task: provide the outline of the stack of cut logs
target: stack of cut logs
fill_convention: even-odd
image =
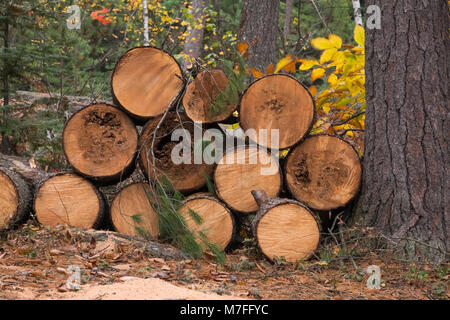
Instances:
[[[0,159],[0,230],[8,230],[27,220],[31,210],[42,225],[53,226],[64,224],[81,228],[101,228],[111,223],[117,232],[137,236],[141,229],[154,238],[159,236],[158,217],[149,199],[149,182],[166,175],[174,187],[186,196],[184,204],[179,211],[192,231],[205,233],[210,241],[224,249],[228,247],[237,231],[236,217],[250,215],[253,220],[253,232],[261,251],[270,259],[283,258],[287,261],[296,261],[310,258],[319,245],[321,230],[320,213],[329,213],[347,206],[358,193],[361,177],[360,157],[349,144],[339,138],[327,135],[308,135],[314,122],[315,106],[312,96],[302,84],[292,77],[282,74],[270,75],[254,81],[247,90],[234,99],[230,99],[219,115],[211,111],[217,97],[227,91],[229,81],[223,70],[202,70],[194,80],[186,81],[178,64],[169,54],[154,48],[142,47],[130,50],[119,59],[112,76],[112,90],[116,106],[105,104],[92,104],[74,114],[66,123],[63,134],[63,150],[74,172],[45,176],[40,172],[27,170],[19,161]],[[185,164],[175,164],[170,156],[177,143],[170,137],[176,128],[183,128],[192,134],[200,122],[204,131],[209,128],[221,128],[238,114],[242,131],[248,132],[243,146],[225,149],[218,164]],[[136,169],[136,163],[148,181],[135,182],[121,189],[109,205],[97,187],[123,182]],[[259,129],[279,129],[279,149],[271,150],[271,136],[264,140],[257,134]],[[207,192],[205,176],[210,176],[215,183],[216,195]],[[290,150],[283,160],[277,159],[283,150]],[[228,136],[235,126],[219,132]],[[201,223],[192,215],[193,211],[201,217]],[[181,110],[174,105],[182,105]]]

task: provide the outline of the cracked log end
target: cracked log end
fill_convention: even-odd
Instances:
[[[137,236],[147,238],[157,238],[159,234],[158,217],[153,208],[148,198],[148,193],[151,191],[149,185],[144,183],[135,183],[123,188],[114,198],[111,205],[111,217],[113,225],[116,231],[120,233],[132,236]]]
[[[99,191],[87,180],[77,175],[70,173],[57,175],[43,182],[36,193],[34,203],[34,208],[37,219],[42,225],[53,227],[66,224],[73,227],[82,228],[99,228],[104,221],[105,213],[105,203],[103,198]]]

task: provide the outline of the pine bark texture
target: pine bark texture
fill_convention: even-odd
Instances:
[[[285,15],[284,28],[283,32],[285,41],[287,41],[287,37],[290,35],[291,29],[292,15],[293,9],[294,3],[293,5],[293,0],[286,0]]]
[[[278,25],[279,11],[280,4],[279,0],[244,0],[240,26],[240,42],[245,42],[249,44],[249,53],[252,55],[247,58],[248,66],[260,70],[265,70],[270,63],[274,63],[277,46]]]
[[[188,29],[190,33],[186,40],[184,47],[184,53],[188,55],[192,59],[200,57],[202,52],[204,32],[204,26],[205,20],[204,18],[205,14],[205,10],[207,6],[208,2],[207,0],[192,0],[191,4],[193,12],[195,24],[196,27]],[[200,24],[203,27],[197,28]]]
[[[366,93],[367,99],[363,187],[359,207],[367,225],[373,226],[399,245],[402,255],[408,258],[429,258],[433,263],[442,260],[450,248],[450,138],[448,134],[450,95],[449,87],[450,73],[449,9],[446,1],[395,0],[391,1],[370,0],[365,5],[379,5],[382,13],[382,29],[366,30]]]

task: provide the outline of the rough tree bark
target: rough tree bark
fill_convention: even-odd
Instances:
[[[259,70],[265,70],[267,66],[275,61],[275,53],[277,49],[276,40],[277,42],[278,28],[279,8],[280,4],[279,0],[244,0],[240,26],[240,31],[239,42],[248,42],[250,55],[247,60],[248,65]]]
[[[293,0],[286,0],[285,15],[284,28],[283,32],[285,41],[287,41],[287,38],[290,34],[291,30],[292,15],[293,7]]]
[[[434,263],[441,261],[450,248],[450,138],[448,134],[450,95],[449,85],[450,75],[450,63],[449,18],[447,1],[395,0],[390,1],[370,0],[366,5],[379,5],[382,13],[382,30],[367,30],[366,43],[366,93],[367,99],[363,187],[359,209],[365,218],[366,224],[374,227],[397,244],[402,256],[421,261],[428,259]]]
[[[192,59],[198,58],[201,56],[203,43],[204,32],[205,14],[205,10],[208,4],[208,0],[192,0],[191,5],[194,17],[195,24],[195,28],[189,27],[188,29],[189,35],[186,39],[184,47],[184,53],[188,55]],[[185,67],[191,62],[186,60],[184,63]],[[200,28],[196,27],[200,25],[202,26]]]

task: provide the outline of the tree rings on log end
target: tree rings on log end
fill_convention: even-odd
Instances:
[[[257,204],[251,193],[252,190],[264,190],[269,197],[276,197],[281,190],[282,182],[282,177],[277,159],[263,149],[260,149],[256,146],[246,146],[226,153],[220,161],[215,171],[214,178],[217,191],[219,198],[234,210],[245,213],[255,212],[258,208]]]
[[[161,115],[168,108],[170,103],[177,95],[183,87],[183,77],[181,69],[176,60],[170,55],[162,50],[150,47],[139,47],[130,50],[123,55],[117,63],[113,73],[111,83],[113,95],[119,104],[134,118],[141,121]]]
[[[310,208],[318,210],[330,210],[345,206],[357,195],[361,181],[362,169],[359,156],[352,146],[341,139],[336,137],[325,135],[316,135],[308,138],[295,148],[288,156],[286,167],[286,183],[293,196],[298,200],[308,205]]]
[[[153,142],[153,136],[156,128],[163,117],[160,117],[150,120],[143,129],[140,139],[140,154],[139,159],[141,168],[144,174],[152,181],[156,178],[160,179],[165,175],[172,183],[174,188],[179,191],[184,193],[198,190],[206,185],[205,177],[212,175],[215,165],[213,164],[207,164],[202,160],[200,164],[195,164],[194,153],[194,146],[198,145],[202,141],[195,141],[194,124],[185,114],[178,114],[171,111],[167,116],[156,133],[156,137],[153,150],[155,157],[155,166],[153,166],[153,161],[151,149]],[[172,134],[177,129],[183,129],[190,133],[191,143],[190,157],[181,150],[176,154],[181,158],[187,157],[189,159],[179,159],[181,163],[179,164],[174,163],[172,156],[175,147],[180,145],[181,142],[171,140]],[[185,139],[180,137],[181,140]],[[202,137],[197,138],[202,139]]]
[[[291,202],[281,203],[269,209],[268,209],[259,216],[255,226],[256,238],[259,246],[265,256],[272,260],[284,258],[288,262],[296,262],[309,259],[317,248],[320,240],[320,230],[315,218],[307,208],[301,205]]]
[[[180,210],[180,214],[183,216],[189,229],[194,233],[199,243],[202,244],[202,239],[199,233],[202,232],[207,238],[209,242],[216,245],[223,250],[226,249],[233,239],[235,225],[232,213],[227,209],[225,205],[213,197],[202,195],[187,198],[183,206]]]
[[[153,208],[149,200],[148,195],[150,188],[148,184],[142,183],[136,183],[123,188],[114,198],[111,205],[111,217],[114,228],[117,232],[133,236],[138,236],[146,238],[158,238],[159,234],[159,230],[158,217]]]
[[[105,208],[105,203],[103,197],[93,184],[87,180],[75,174],[69,173],[55,175],[42,183],[35,196],[34,204],[34,208],[38,222],[45,226],[55,227],[57,225],[62,225],[66,224],[73,227],[82,228],[99,228],[102,224],[104,220]]]
[[[215,70],[208,70],[204,71],[197,76],[194,81],[189,84],[183,99],[183,103],[186,113],[191,120],[195,122],[206,123],[211,123],[223,121],[229,118],[233,113],[236,110],[239,98],[238,95],[228,97],[224,95],[230,93],[226,91],[229,82],[227,77],[223,71],[219,69]],[[221,93],[223,95],[222,99],[217,99]]]
[[[292,146],[296,144],[308,133],[311,128],[313,123],[315,110],[313,98],[309,92],[301,83],[291,76],[279,74],[264,77],[255,81],[245,92],[241,98],[240,107],[240,115],[241,119],[240,124],[244,131],[254,128],[254,132],[247,133],[250,139],[263,146],[276,149],[284,149]],[[273,129],[279,130],[279,146],[271,138],[271,133]],[[268,134],[266,139],[260,137],[260,130],[267,130]]]
[[[133,170],[137,148],[138,138],[138,134],[136,128],[133,123],[125,113],[113,106],[105,104],[93,104],[81,110],[73,115],[66,124],[63,133],[63,148],[67,158],[68,162],[72,165],[76,172],[99,183],[110,184],[126,179]]]

